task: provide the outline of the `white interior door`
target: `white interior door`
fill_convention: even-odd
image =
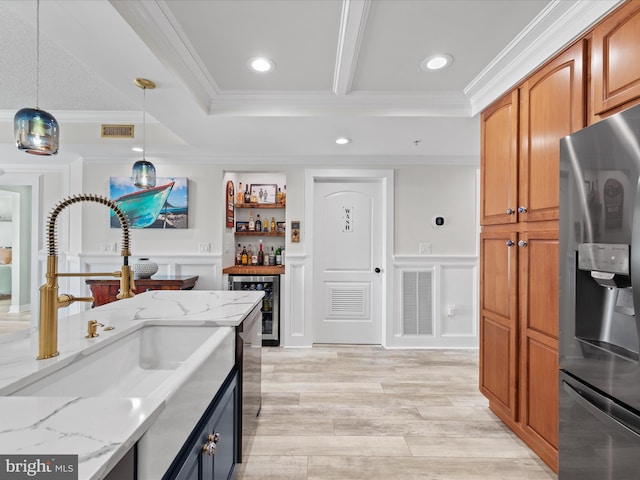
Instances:
[[[380,344],[382,336],[381,320],[382,314],[382,283],[380,270],[382,266],[384,230],[376,219],[382,217],[383,207],[382,182],[369,180],[361,181],[337,182],[333,180],[317,181],[314,186],[314,248],[314,343],[327,343]]]

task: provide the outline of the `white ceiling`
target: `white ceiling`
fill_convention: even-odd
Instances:
[[[136,141],[99,139],[99,123],[141,123],[142,91],[132,84],[134,76],[155,80],[157,88],[147,92],[147,158],[161,162],[175,159],[177,153],[206,161],[233,158],[272,162],[298,162],[301,157],[327,163],[341,162],[344,156],[372,163],[374,158],[455,163],[477,163],[479,148],[478,112],[617,4],[619,0],[113,0],[42,0],[40,7],[40,59],[39,106],[55,115],[61,125],[61,155],[79,154],[89,158],[109,155],[125,161],[136,156],[129,150]],[[12,144],[12,118],[17,109],[35,104],[36,47],[35,0],[0,0],[0,42],[2,54],[0,77],[0,144]],[[440,51],[454,56],[454,65],[443,71],[426,73],[419,68],[423,58]],[[275,60],[276,70],[268,74],[254,74],[245,66],[250,56],[265,55]],[[351,144],[340,147],[333,142],[340,134],[354,139]]]

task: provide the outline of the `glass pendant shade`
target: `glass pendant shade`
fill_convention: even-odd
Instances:
[[[132,169],[133,185],[139,188],[151,188],[156,186],[156,173],[154,165],[150,162],[144,159],[135,162]]]
[[[14,119],[14,129],[16,141],[16,145],[19,150],[23,150],[30,154],[43,155],[57,155],[59,147],[59,126],[57,120],[49,113],[43,110],[36,108],[23,108],[16,113]]]

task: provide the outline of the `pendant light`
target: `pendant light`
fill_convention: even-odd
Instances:
[[[39,73],[40,27],[39,17],[40,3],[38,0],[36,2],[36,108],[23,108],[16,113],[14,119],[14,130],[17,148],[31,154],[42,155],[54,155],[58,153],[59,143],[59,126],[57,120],[49,113],[43,110],[39,109]]]
[[[132,171],[133,183],[137,188],[150,188],[155,187],[156,181],[156,173],[154,165],[145,159],[146,141],[146,89],[154,89],[156,85],[153,81],[142,78],[134,78],[134,84],[143,89],[143,120],[142,124],[143,130],[142,138],[143,142],[142,153],[142,160],[139,160],[134,163]]]

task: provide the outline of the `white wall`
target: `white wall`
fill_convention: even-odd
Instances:
[[[475,255],[477,241],[476,200],[476,166],[407,166],[396,168],[395,182],[395,255],[412,255],[419,254],[419,243],[424,242],[431,244],[431,255]],[[432,223],[433,216],[441,216],[445,218],[445,225],[440,228],[433,228]]]
[[[252,181],[266,181],[271,175],[286,179],[287,191],[286,225],[292,220],[301,220],[301,243],[291,244],[287,234],[287,257],[301,265],[309,262],[311,253],[306,248],[305,190],[305,173],[307,169],[328,168],[326,164],[310,159],[301,158],[297,164],[275,163],[268,167],[248,161],[183,158],[179,160],[154,160],[158,175],[164,177],[187,177],[189,181],[189,228],[182,230],[143,229],[131,231],[131,249],[133,257],[150,257],[160,264],[159,274],[197,274],[200,278],[195,289],[224,289],[222,268],[233,263],[234,242],[231,230],[226,228],[224,215],[226,179],[232,176],[247,178],[254,171],[260,172],[260,178]],[[465,291],[470,284],[472,291],[454,294],[459,276],[450,274],[447,265],[456,265],[456,258],[464,256],[465,268],[473,269],[476,262],[477,228],[477,165],[416,165],[399,165],[372,157],[370,168],[394,169],[395,257],[398,263],[393,269],[405,269],[409,259],[416,257],[415,264],[437,269],[439,283],[437,293],[443,304],[454,301],[472,314],[478,282],[473,275],[465,277]],[[109,227],[109,210],[101,205],[85,203],[70,207],[72,214],[64,212],[58,220],[58,236],[61,255],[60,270],[108,271],[120,265],[121,231]],[[113,176],[129,176],[131,165],[121,160],[115,163],[109,158],[92,158],[81,160],[74,159],[66,168],[44,169],[40,198],[41,208],[38,222],[44,226],[47,214],[54,204],[70,194],[83,192],[109,196],[109,178]],[[388,346],[434,346],[434,339],[411,338],[408,343],[403,340],[401,332],[390,329],[393,319],[389,319],[388,330],[394,339]],[[473,330],[476,319],[469,317],[466,325],[443,325],[442,332],[449,334]],[[294,283],[283,295],[292,302],[282,308],[289,315],[298,314],[290,309],[298,295],[305,295]],[[69,279],[67,285],[61,285],[61,291],[88,293],[83,279]],[[369,168],[367,159],[359,159],[357,164],[336,160],[330,168],[340,169]],[[35,288],[42,282],[45,238],[42,227],[39,244],[41,252]],[[432,229],[430,221],[435,214],[445,216],[447,223],[443,229]],[[418,255],[419,242],[430,242],[432,255]],[[117,254],[102,252],[103,244],[117,243]],[[200,253],[198,247],[202,243],[210,244],[210,253]],[[394,312],[398,311],[399,293],[393,291]],[[74,308],[61,312],[61,316],[73,312]],[[442,311],[434,311],[434,316],[441,318]]]
[[[477,346],[476,278],[477,216],[477,166],[413,165],[381,165],[379,161],[374,168],[389,168],[394,170],[395,251],[391,253],[397,260],[392,275],[399,275],[408,268],[434,270],[436,283],[434,293],[442,300],[434,303],[434,318],[441,319],[434,337],[404,336],[395,319],[389,319],[385,343],[389,346]],[[287,183],[287,225],[293,220],[301,220],[301,243],[291,244],[287,235],[286,253],[299,276],[312,255],[307,246],[304,194],[305,170],[328,167],[301,159],[300,165],[253,165],[249,162],[205,164],[182,160],[171,165],[155,162],[158,176],[181,176],[189,178],[189,228],[185,230],[162,230],[154,229],[132,230],[132,256],[151,256],[160,266],[159,274],[196,274],[200,277],[195,289],[226,288],[222,268],[233,264],[235,241],[232,229],[225,227],[226,180],[247,183]],[[119,230],[109,228],[108,210],[99,205],[85,204],[82,208],[82,247],[77,268],[98,271],[110,266],[117,268],[118,257],[101,253],[102,243],[121,243]],[[109,196],[109,176],[130,176],[130,164],[114,165],[107,160],[93,159],[83,167],[83,191]],[[295,299],[306,294],[296,282],[285,282],[284,297],[294,303],[282,306],[283,315],[301,315],[294,308]],[[394,316],[401,315],[400,304],[402,292],[396,287],[391,294]],[[284,344],[303,346],[312,344],[311,336],[292,338],[284,337]],[[446,218],[444,228],[434,229],[430,221],[436,214]],[[456,318],[447,317],[444,309],[453,302],[458,306]],[[431,247],[431,255],[419,255],[419,242],[428,242]],[[463,289],[458,288],[462,277],[450,273],[452,266],[463,269]],[[200,242],[210,243],[210,254],[199,253]],[[334,167],[336,171],[353,167],[346,165]]]

